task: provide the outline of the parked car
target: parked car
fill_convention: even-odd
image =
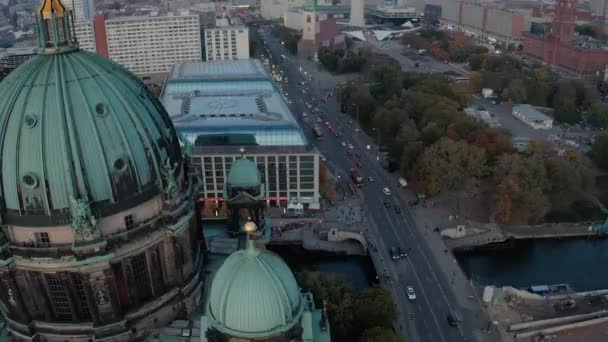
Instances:
[[[384,201],[384,207],[386,208],[390,208],[391,206],[392,205],[388,202]]]
[[[397,214],[400,214],[401,212],[401,210],[399,206],[395,206],[394,209]]]
[[[344,147],[346,147],[347,146],[345,142],[341,142],[341,146]]]
[[[369,182],[374,182],[374,181],[373,177],[369,176],[368,179]]]
[[[363,166],[361,162],[357,162],[356,165],[357,167],[362,168],[362,166]]]
[[[412,286],[407,286],[406,288],[407,296],[410,301],[412,301],[416,299],[416,295],[414,290]]]

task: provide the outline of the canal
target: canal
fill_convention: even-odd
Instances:
[[[343,256],[325,252],[316,252],[308,251],[300,247],[292,246],[276,246],[269,245],[268,249],[273,251],[281,256],[291,268],[294,273],[302,271],[316,271],[327,274],[334,274],[343,279],[354,289],[362,289],[367,287],[375,281],[376,274],[372,262],[368,257],[356,256]]]
[[[467,254],[457,255],[457,259],[467,276],[477,284],[482,285],[511,286],[522,288],[526,288],[532,285],[566,283],[571,285],[575,291],[587,291],[608,288],[608,272],[605,271],[608,266],[608,239],[600,240],[537,240],[519,241],[514,249],[494,251],[477,254]]]

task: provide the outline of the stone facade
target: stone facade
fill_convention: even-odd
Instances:
[[[136,208],[135,213],[147,213],[140,222],[133,216],[133,210],[127,210],[106,218],[99,218],[100,235],[97,239],[76,243],[72,226],[19,228],[9,225],[3,228],[0,246],[0,308],[5,315],[12,335],[19,341],[90,341],[93,337],[97,341],[128,341],[145,337],[153,329],[167,324],[177,317],[185,317],[199,305],[201,293],[199,275],[201,262],[199,245],[201,240],[197,203],[198,185],[195,179],[183,176],[183,171],[179,178],[180,196],[169,204],[161,194]],[[32,235],[42,237],[42,241],[32,241]]]

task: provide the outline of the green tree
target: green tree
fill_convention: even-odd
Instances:
[[[362,336],[357,340],[360,342],[400,342],[399,337],[391,330],[386,328],[380,327],[375,327],[364,331]]]
[[[325,49],[319,49],[318,54],[319,61],[327,70],[331,72],[335,72],[337,70],[338,66],[338,59],[337,55],[333,52],[329,50]]]
[[[473,71],[477,71],[482,69],[483,63],[487,55],[485,54],[474,54],[470,56],[469,56],[468,60],[470,69]]]
[[[432,195],[437,193],[444,188],[453,189],[471,179],[478,179],[488,174],[487,156],[484,150],[478,147],[470,145],[464,141],[454,141],[448,138],[442,138],[423,152],[419,164],[418,173],[419,179],[423,180],[428,193]]]
[[[521,78],[517,78],[512,80],[509,84],[509,86],[505,89],[504,96],[516,103],[526,103],[526,88],[524,82]]]
[[[389,291],[383,288],[377,286],[373,286],[365,289],[359,292],[356,297],[355,304],[356,308],[355,317],[355,324],[357,328],[362,330],[378,326],[379,327],[390,328],[397,315],[397,309],[395,304]]]
[[[555,118],[558,122],[574,124],[580,121],[580,114],[577,110],[576,102],[577,98],[576,88],[570,81],[562,81],[557,86],[557,88],[552,100],[553,107],[555,111]]]
[[[545,163],[549,180],[551,183],[549,198],[551,202],[551,211],[555,213],[569,213],[568,216],[573,217],[579,216],[573,210],[575,203],[588,202],[589,198],[595,198],[595,179],[592,162],[586,157],[576,152],[569,152],[559,156],[556,155],[547,159]],[[592,207],[596,205],[594,203],[590,203]]]
[[[596,164],[598,166],[603,169],[608,169],[608,134],[602,134],[596,138],[593,144],[591,153],[592,159]]]
[[[598,102],[591,107],[591,112],[588,121],[595,126],[601,128],[608,128],[608,104]]]

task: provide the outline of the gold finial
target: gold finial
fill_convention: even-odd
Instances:
[[[52,19],[52,15],[54,14],[56,18],[64,17],[64,13],[69,9],[62,4],[61,0],[43,0],[43,1],[39,9],[39,12],[43,19]]]

